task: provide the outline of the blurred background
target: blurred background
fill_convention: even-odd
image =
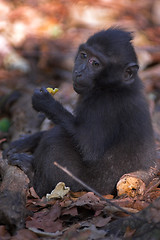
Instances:
[[[106,29],[112,26],[117,26],[129,31],[133,32],[134,38],[133,42],[138,56],[140,67],[140,76],[144,83],[145,89],[149,104],[154,126],[157,145],[159,145],[160,137],[160,33],[160,0],[99,0],[95,1],[89,0],[24,0],[1,0],[0,3],[0,139],[1,149],[6,141],[16,139],[23,135],[50,128],[52,125],[42,114],[38,114],[32,109],[31,102],[31,97],[35,88],[43,86],[57,87],[61,88],[55,97],[70,111],[72,111],[76,102],[77,96],[72,87],[72,69],[77,48],[80,43],[87,40],[89,36],[99,30]]]

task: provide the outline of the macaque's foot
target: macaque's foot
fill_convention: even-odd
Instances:
[[[15,144],[11,144],[8,148],[4,150],[2,154],[3,158],[4,159],[8,158],[14,154],[14,153],[18,152],[18,148],[17,150],[16,146],[13,145]]]
[[[33,170],[32,164],[33,160],[33,156],[28,154],[22,153],[15,153],[11,155],[8,158],[8,163],[13,166],[17,166],[22,170],[29,176],[30,174]]]

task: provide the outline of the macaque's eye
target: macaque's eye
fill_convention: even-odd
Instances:
[[[92,57],[90,60],[89,58],[89,62],[94,68],[98,68],[100,66],[100,62],[98,60],[94,60]]]
[[[133,75],[133,74],[132,70],[128,68],[125,73],[125,77],[129,78],[130,76],[130,79]]]
[[[94,67],[99,67],[100,63],[99,65],[99,62],[93,60],[92,65]]]
[[[80,52],[80,58],[82,59],[86,59],[87,58],[87,54],[84,52]]]

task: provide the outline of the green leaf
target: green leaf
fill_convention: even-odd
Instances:
[[[9,128],[11,124],[10,120],[7,118],[2,118],[0,121],[0,131],[3,132],[8,132]]]

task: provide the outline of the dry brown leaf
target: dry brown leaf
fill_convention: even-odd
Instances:
[[[19,230],[16,234],[16,235],[9,239],[14,240],[25,240],[30,239],[34,240],[39,239],[36,234],[27,229],[23,229]]]
[[[77,207],[73,207],[73,208],[66,209],[66,208],[62,210],[62,215],[61,213],[62,216],[66,215],[77,216],[78,214]]]
[[[78,199],[76,202],[71,205],[74,206],[83,206],[89,209],[92,209],[96,211],[99,210],[103,209],[105,204],[107,203],[105,201],[101,201],[97,196],[95,196],[93,192],[89,192],[87,193],[81,197],[79,198]]]
[[[105,226],[111,221],[112,217],[111,216],[107,217],[97,216],[99,217],[94,218],[93,223],[95,226],[101,228],[99,227],[104,227]]]
[[[105,235],[106,235],[106,231],[97,229],[95,226],[96,225],[92,225],[88,228],[86,229],[91,231],[91,233],[89,239],[95,240],[98,239],[104,239]]]
[[[71,227],[66,230],[68,231],[66,231],[61,239],[62,240],[62,239],[67,240],[65,239],[74,240],[88,240],[89,238],[90,232],[89,230],[83,231],[85,230],[79,231],[76,230],[82,227],[84,227],[79,223],[78,223],[71,226]]]
[[[87,193],[86,191],[76,192],[72,192],[71,190],[70,194],[71,198],[75,200],[76,199],[82,196]]]
[[[52,209],[43,209],[42,211],[34,213],[33,217],[32,217],[26,221],[26,227],[28,228],[33,227],[44,230],[44,231],[49,232],[54,232],[62,230],[62,222],[59,218],[61,214],[61,208],[59,204],[55,204],[55,205],[50,208]]]
[[[39,197],[35,191],[33,187],[32,186],[29,190],[30,197],[37,199],[39,198]]]
[[[10,238],[10,235],[7,231],[5,226],[4,225],[0,225],[0,240],[2,236],[3,239],[3,236],[5,240],[6,238],[6,240]]]
[[[113,195],[110,194],[102,196],[107,199],[113,199],[115,197]]]
[[[124,235],[124,238],[131,238],[132,237],[136,230],[137,229],[131,229],[129,226],[128,228],[127,226],[126,231]]]

